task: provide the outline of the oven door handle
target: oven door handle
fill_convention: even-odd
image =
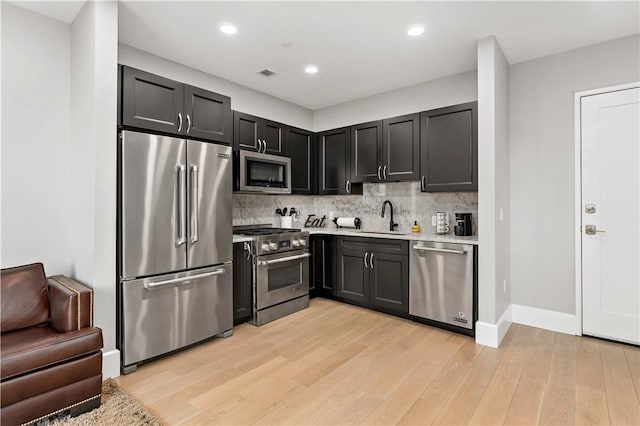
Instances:
[[[269,265],[286,262],[301,259],[306,258],[311,256],[310,253],[306,253],[298,255],[292,256],[270,260],[261,260],[257,262],[259,266]]]

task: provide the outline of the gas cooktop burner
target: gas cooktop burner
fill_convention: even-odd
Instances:
[[[296,232],[300,232],[300,229],[286,228],[277,228],[268,227],[264,228],[254,228],[250,229],[234,230],[234,234],[252,236],[271,235],[287,233]]]

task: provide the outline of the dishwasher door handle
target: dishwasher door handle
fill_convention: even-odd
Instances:
[[[421,246],[413,246],[413,250],[424,251],[438,252],[445,253],[463,255],[467,254],[467,250],[457,250],[440,248],[436,248]]]

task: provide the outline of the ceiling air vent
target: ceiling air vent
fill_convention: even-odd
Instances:
[[[268,69],[266,69],[259,71],[258,70],[258,74],[261,74],[265,76],[265,77],[269,77],[276,74],[275,72],[267,68]]]

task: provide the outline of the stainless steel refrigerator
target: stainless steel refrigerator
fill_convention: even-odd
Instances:
[[[220,334],[228,334],[233,327],[232,294],[232,152],[230,147],[215,144],[123,130],[119,143],[119,246],[118,337],[123,373],[135,371],[138,363]]]

